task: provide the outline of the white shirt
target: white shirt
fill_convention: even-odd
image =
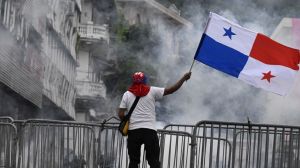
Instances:
[[[156,125],[155,127],[156,122],[155,101],[161,99],[163,96],[165,88],[154,87],[150,87],[150,89],[149,93],[145,96],[140,98],[130,118],[129,130],[132,130],[140,128],[146,128],[156,130]],[[119,107],[122,108],[127,108],[127,111],[129,111],[136,97],[132,92],[126,91],[123,96]]]

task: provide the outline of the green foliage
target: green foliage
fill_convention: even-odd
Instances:
[[[119,42],[126,41],[128,35],[129,27],[126,23],[121,22],[117,24],[116,27],[116,33],[115,31],[117,39]]]
[[[123,92],[127,90],[131,83],[131,75],[135,72],[140,71],[145,72],[148,77],[149,77],[151,81],[155,82],[155,80],[153,80],[153,76],[156,76],[156,72],[154,68],[150,65],[141,63],[139,59],[136,57],[130,56],[129,58],[127,55],[126,59],[124,56],[124,59],[120,59],[117,61],[119,65],[115,67],[115,73],[111,75],[107,76],[105,80],[108,91],[109,94],[114,97],[116,96],[120,96]]]
[[[114,73],[110,75],[105,76],[104,81],[107,87],[108,93],[111,97],[120,96],[130,86],[131,82],[131,76],[134,72],[139,71],[145,72],[151,82],[151,84],[155,83],[156,70],[152,66],[147,59],[155,59],[156,52],[154,51],[158,44],[158,39],[151,31],[149,25],[133,25],[129,26],[122,16],[120,16],[118,21],[112,34],[116,37],[112,42],[112,55],[115,55],[117,59],[115,61],[114,66],[106,71],[113,71]]]

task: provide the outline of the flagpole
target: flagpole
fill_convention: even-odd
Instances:
[[[189,70],[190,73],[192,69],[195,62],[195,60],[194,58],[191,66]]]
[[[191,66],[189,71],[190,73],[192,69],[195,62],[195,58],[199,51],[199,46],[200,48],[203,38],[203,36],[202,36],[200,41],[196,52]],[[204,30],[205,33],[207,29],[207,27],[211,17],[211,13],[210,12],[210,16],[206,23]]]
[[[195,59],[194,59],[191,66],[189,70],[190,73],[191,71],[195,61]],[[187,82],[187,81],[188,80],[184,81]]]

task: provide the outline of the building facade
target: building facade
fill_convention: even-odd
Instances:
[[[75,111],[74,107],[76,95],[75,81],[76,75],[76,46],[78,38],[77,28],[80,16],[80,4],[73,0],[47,0],[47,5],[49,12],[46,13],[44,33],[42,33],[43,41],[42,45],[44,57],[43,58],[44,62],[43,91],[43,110],[53,113],[59,111],[63,114],[64,112],[73,119],[75,119]],[[59,108],[52,108],[53,106]]]
[[[2,100],[0,109],[2,115],[10,115],[16,118],[22,118],[28,115],[35,115],[38,113],[38,109],[42,107],[42,75],[40,69],[42,69],[42,61],[39,56],[41,51],[39,46],[41,39],[41,37],[33,27],[27,23],[25,19],[21,17],[19,12],[22,8],[22,2],[14,0],[0,0],[0,36],[1,34],[0,43],[0,68],[1,96]]]
[[[75,115],[74,107],[76,92],[75,86],[76,66],[76,51],[75,49],[77,41],[77,25],[80,14],[80,4],[74,0],[0,0],[0,67],[1,99],[2,97],[0,114],[14,117],[15,119],[36,118],[69,119],[74,119]]]
[[[77,92],[76,102],[75,106],[76,110],[76,117],[78,121],[96,120],[96,118],[105,118],[109,115],[107,113],[106,102],[106,87],[102,79],[104,71],[103,67],[104,67],[108,64],[106,62],[109,56],[109,32],[108,23],[105,16],[105,12],[100,9],[103,7],[100,3],[106,1],[86,0],[81,0],[81,5],[82,11],[78,28],[79,36],[79,41],[77,59],[78,66],[76,70],[77,70],[76,84]]]
[[[180,12],[174,5],[166,7],[153,0],[119,0],[115,1],[97,0],[0,0],[0,78],[0,95],[3,99],[0,104],[0,114],[12,116],[17,119],[34,118],[65,119],[76,119],[80,121],[93,120],[97,118],[107,118],[110,114],[107,107],[106,88],[102,78],[107,73],[105,69],[110,66],[110,35],[109,30],[113,21],[112,14],[118,12],[127,20],[130,25],[140,24],[148,24],[154,31],[163,33],[166,39],[162,45],[168,53],[162,53],[168,57],[178,57],[180,53],[180,47],[181,43],[176,34],[181,27],[191,27],[192,24],[180,16]]]

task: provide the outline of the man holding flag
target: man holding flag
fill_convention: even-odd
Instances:
[[[138,168],[140,161],[140,154],[141,146],[143,143],[146,151],[146,158],[151,168],[160,168],[159,155],[160,150],[158,138],[156,130],[156,121],[155,102],[161,99],[165,96],[169,95],[177,91],[183,84],[186,81],[191,78],[191,72],[185,73],[176,83],[171,86],[164,88],[149,86],[147,83],[147,78],[143,72],[137,72],[132,75],[132,84],[129,88],[123,95],[119,108],[118,114],[120,119],[123,119],[127,110],[130,109],[136,98],[136,97],[140,97],[140,99],[137,103],[133,111],[130,119],[128,135],[128,145],[127,143],[129,157],[130,161],[129,164],[129,168]]]

